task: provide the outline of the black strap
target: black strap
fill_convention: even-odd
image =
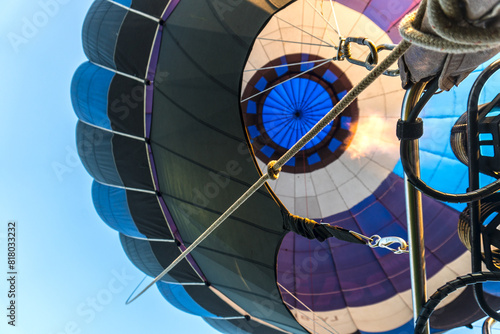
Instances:
[[[283,223],[284,229],[295,233],[310,239],[316,239],[322,242],[331,237],[348,242],[360,244],[366,244],[366,242],[360,237],[351,233],[350,231],[338,226],[332,226],[328,224],[320,224],[310,219],[290,214],[286,209],[282,209]]]
[[[423,134],[423,123],[421,118],[417,118],[414,122],[402,121],[400,118],[397,123],[397,129],[396,133],[399,140],[410,140],[419,139]]]

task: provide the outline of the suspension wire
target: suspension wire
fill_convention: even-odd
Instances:
[[[254,69],[248,69],[243,71],[245,72],[249,72],[263,70],[279,68],[284,67],[300,65],[305,64],[316,63],[321,62],[327,60],[332,61],[336,58],[329,58],[327,59],[321,59],[296,63],[285,64],[267,67],[265,67]]]
[[[285,83],[286,82],[301,76],[304,74],[324,65],[332,61],[327,59],[318,65],[315,66],[294,76],[289,78],[286,80],[282,81],[277,84],[267,88],[247,98],[240,101],[242,103],[266,92],[276,87]]]
[[[218,227],[251,196],[270,179],[277,179],[282,166],[289,160],[304,146],[356,99],[357,96],[365,89],[402,55],[409,47],[411,43],[404,40],[396,46],[392,52],[347,94],[307,133],[277,161],[272,161],[268,164],[267,171],[235,202],[204,232],[145,288],[140,293],[130,300],[127,300],[126,304],[133,302],[164,276],[190,253]]]
[[[135,288],[127,299],[126,304],[127,304],[132,296],[135,292],[142,284],[147,277],[147,275],[144,275],[143,279],[139,282]]]
[[[335,9],[334,8],[333,1],[331,0],[329,0],[331,7],[334,19],[335,25],[336,23],[337,32],[340,38],[341,36],[342,38],[342,34],[341,34],[338,22],[336,15]]]
[[[306,1],[314,10],[327,24],[331,29],[333,29],[340,37],[340,34],[338,30],[333,27],[333,26],[323,15],[309,0],[306,0]]]
[[[281,284],[282,283],[277,282],[278,286],[281,288],[290,295],[303,306],[310,312],[315,316],[319,318],[322,322],[332,330],[333,330],[334,333],[339,333],[324,320],[317,316],[315,312],[304,303],[297,297],[293,294]],[[317,324],[324,328],[326,329],[326,328],[319,324]],[[318,323],[317,322],[313,320],[314,323]]]
[[[286,40],[274,39],[270,38],[258,37],[257,39],[261,40],[270,41],[280,42],[287,43],[297,44],[306,45],[316,46],[325,47],[330,47],[335,48],[334,46],[327,44],[323,44],[307,43],[296,41]]]
[[[338,47],[318,37],[291,23],[281,18],[276,16],[277,19],[284,22],[310,36],[336,49],[338,49]]]

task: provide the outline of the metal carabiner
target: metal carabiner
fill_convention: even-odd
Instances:
[[[352,63],[358,65],[362,66],[373,65],[378,65],[378,55],[377,48],[374,43],[370,40],[366,38],[358,37],[347,37],[343,42],[342,47],[342,51],[343,57]],[[350,43],[355,43],[359,45],[363,45],[369,47],[370,53],[367,60],[363,61],[353,58],[352,58],[350,50]],[[368,58],[370,60],[367,62]],[[339,49],[340,51],[340,46]]]
[[[384,248],[390,250],[395,254],[409,253],[408,246],[407,242],[403,239],[399,237],[383,237],[378,240],[378,247]],[[399,244],[399,247],[395,248],[390,246],[394,244]]]
[[[348,231],[352,234],[358,236],[363,239],[366,243],[366,245],[372,248],[378,248],[378,247],[387,249],[391,251],[395,254],[409,253],[408,246],[407,242],[403,238],[397,237],[381,237],[378,235],[372,235],[370,238],[364,235],[353,231]],[[397,249],[390,246],[394,244],[400,244]]]
[[[381,51],[386,50],[392,51],[396,46],[393,44],[381,44],[376,47],[377,54]],[[371,52],[367,57],[365,63],[365,67],[369,70],[371,71],[375,66],[372,62],[372,57]],[[394,69],[390,70],[387,70],[382,73],[383,75],[390,76],[399,76],[400,72],[399,69]]]

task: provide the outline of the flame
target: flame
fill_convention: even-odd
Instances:
[[[399,148],[398,140],[396,136],[396,119],[388,118],[377,116],[369,116],[367,117],[360,117],[357,124],[356,132],[347,150],[347,152],[352,159],[357,159],[370,156],[376,152],[384,154],[399,155]]]

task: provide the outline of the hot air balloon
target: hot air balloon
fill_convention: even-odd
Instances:
[[[73,107],[79,118],[76,131],[79,156],[94,181],[91,194],[97,211],[106,224],[118,231],[125,254],[144,273],[155,278],[257,179],[268,162],[281,155],[345,95],[368,69],[348,61],[337,61],[339,36],[364,36],[383,48],[400,40],[396,26],[404,15],[418,6],[418,1],[383,1],[197,0],[95,0],[87,15],[81,38],[89,61],[78,67],[71,86]],[[279,178],[258,191],[215,231],[157,284],[160,293],[177,308],[202,317],[220,332],[265,333],[399,333],[413,329],[408,256],[331,238],[322,242],[289,232],[284,226],[284,218],[294,214],[363,234],[406,238],[403,184],[395,127],[404,94],[397,77],[383,76],[284,166]],[[469,255],[457,236],[456,227],[460,208],[426,198],[424,204],[427,235],[427,259],[430,290],[469,270]],[[454,169],[461,164],[449,149],[449,131],[423,137],[422,148],[430,159],[423,177],[461,185],[466,173]],[[444,330],[471,323],[482,316],[473,303],[470,289],[450,297],[430,322],[434,329]],[[431,105],[427,108],[431,129],[441,129],[445,123],[451,127],[464,109],[452,108],[434,119]],[[352,43],[350,57],[364,64],[370,52],[368,46]],[[472,303],[466,311],[462,310],[463,303]],[[445,170],[436,173],[436,164]]]

